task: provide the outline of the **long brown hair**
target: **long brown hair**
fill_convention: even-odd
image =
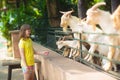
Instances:
[[[24,38],[26,37],[25,32],[26,30],[30,30],[30,25],[28,24],[23,24],[20,29],[19,38],[19,39]]]

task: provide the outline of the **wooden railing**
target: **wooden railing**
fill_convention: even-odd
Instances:
[[[91,68],[81,63],[79,63],[75,61],[64,57],[56,52],[44,47],[45,46],[40,45],[36,43],[34,43],[34,46],[35,50],[40,51],[45,51],[43,50],[47,51],[45,50],[49,51],[49,55],[45,56],[46,55],[37,55],[35,56],[37,60],[38,59],[41,62],[41,66],[39,66],[41,70],[40,70],[41,72],[39,73],[43,74],[41,76],[43,80],[105,80],[103,79],[110,80],[118,80],[114,78],[108,74],[104,72],[101,72],[97,70]]]

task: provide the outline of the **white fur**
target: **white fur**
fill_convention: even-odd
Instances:
[[[73,16],[70,14],[69,13],[69,17],[64,15],[63,13],[63,16],[61,18],[61,24],[63,28],[67,26],[71,26],[70,27],[72,30],[72,32],[78,32],[82,33],[83,31],[86,32],[102,33],[103,31],[97,28],[95,29],[93,29],[91,25],[86,24],[85,22],[81,22],[77,17]],[[87,35],[86,33],[85,37],[86,35],[86,40],[94,42],[102,43],[101,42],[106,44],[107,43],[111,44],[110,43],[110,42],[108,38],[109,37],[106,37],[101,35],[95,34],[96,35],[91,34]],[[91,46],[89,50],[90,53],[94,53],[95,50],[97,50],[102,54],[106,56],[107,56],[109,49],[107,46],[99,45],[91,43],[90,42],[90,46]],[[87,59],[89,62],[92,58],[92,56],[91,55],[87,55],[85,59]],[[106,70],[110,70],[110,67],[106,67],[105,65],[104,69]],[[95,21],[99,21],[99,19],[97,19],[91,18],[90,21],[91,19]],[[112,31],[113,27],[111,30],[111,28],[105,31],[110,31],[108,30]],[[79,39],[79,36],[74,36],[74,37]],[[88,20],[89,16],[87,16],[87,23],[89,19]],[[66,25],[62,25],[64,24],[65,21],[66,23]],[[109,14],[110,15],[107,11],[107,13],[105,15]],[[109,23],[109,19],[107,19],[104,21],[108,20]],[[90,14],[92,15],[91,12]],[[102,18],[104,19],[103,16]],[[75,35],[77,35],[76,33]]]
[[[56,44],[58,48],[59,49],[60,49],[65,46],[71,47],[71,49],[70,53],[69,58],[73,56],[76,52],[75,48],[76,49],[78,49],[77,45],[78,47],[78,41],[77,40],[73,40],[69,41],[71,40],[65,40],[67,41],[60,40],[62,41],[57,41]],[[83,50],[87,50],[83,45],[82,46]],[[74,52],[74,50],[75,50],[75,51]]]
[[[88,8],[87,15],[87,23],[94,25],[99,24],[104,32],[107,33],[118,34],[118,31],[114,28],[112,19],[111,18],[111,14],[107,11],[101,10],[97,8],[96,9],[90,8],[89,10]],[[117,36],[108,36],[107,39],[108,42],[106,43],[108,44],[116,46],[118,46],[119,42],[119,37]],[[111,59],[109,60],[113,59],[114,55],[117,53],[115,48],[114,48],[110,46],[109,45],[109,49],[107,54],[109,55],[107,55],[108,59]],[[108,69],[109,71],[112,65],[112,62],[110,61],[108,62],[107,62],[103,68],[104,68],[104,70],[108,71]]]

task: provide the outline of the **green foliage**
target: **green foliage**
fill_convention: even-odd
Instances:
[[[104,0],[94,0],[95,3],[102,2],[104,2]]]
[[[25,5],[22,3],[20,3],[20,7],[18,8],[13,8],[12,4],[10,7],[10,4],[8,4],[9,8],[10,9],[5,12],[0,12],[0,30],[2,33],[3,37],[4,37],[8,40],[10,40],[10,36],[9,31],[13,30],[20,29],[20,26],[25,23],[30,24],[32,29],[32,33],[38,36],[37,39],[37,40],[41,41],[40,43],[44,42],[46,41],[46,37],[47,27],[49,26],[47,18],[47,15],[46,4],[45,0],[29,0],[29,2]],[[41,33],[41,30],[45,30],[43,31]],[[41,35],[42,34],[44,35]]]
[[[7,3],[7,7],[10,8],[5,12],[0,12],[0,30],[2,33],[3,37],[4,37],[9,40],[10,40],[10,36],[9,31],[13,30],[20,29],[20,26],[25,23],[27,23],[31,25],[32,27],[32,32],[35,36],[36,34],[36,40],[40,42],[40,43],[44,43],[46,42],[47,28],[51,26],[49,25],[48,21],[46,5],[46,0],[29,0],[25,6],[23,2],[20,2],[20,7],[18,8],[13,8],[15,7],[15,3],[14,5],[10,4]],[[75,11],[74,15],[75,15],[79,14],[77,12],[77,6],[78,0],[58,0],[60,1],[56,1],[61,5],[59,10],[61,10],[66,11],[71,9],[72,7]],[[94,4],[101,1],[105,1],[103,0],[85,0],[85,2],[87,6],[88,9],[90,7]],[[105,0],[107,3],[108,1],[111,2],[109,0]],[[22,0],[21,0],[19,1],[24,1]],[[53,1],[55,0],[51,0]]]
[[[7,39],[10,40],[10,36],[9,31],[14,29],[16,27],[11,25],[11,24],[13,21],[12,15],[11,11],[6,12],[8,13],[5,12],[1,12],[0,26],[0,31],[1,31],[3,36]]]
[[[87,4],[87,9],[91,7],[95,4],[99,2],[106,2],[107,5],[105,6],[101,6],[100,8],[105,10],[109,10],[110,11],[111,6],[110,8],[111,4],[110,6],[111,3],[110,2],[112,1],[108,0],[85,0],[85,3],[87,3],[86,6]]]

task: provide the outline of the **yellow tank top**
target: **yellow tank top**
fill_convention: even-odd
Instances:
[[[24,53],[27,65],[27,66],[31,66],[34,65],[34,54],[33,49],[32,40],[30,38],[26,39],[22,39],[24,38],[20,39],[19,44],[19,48],[23,48],[24,49]],[[22,67],[23,63],[21,60],[21,65]]]

